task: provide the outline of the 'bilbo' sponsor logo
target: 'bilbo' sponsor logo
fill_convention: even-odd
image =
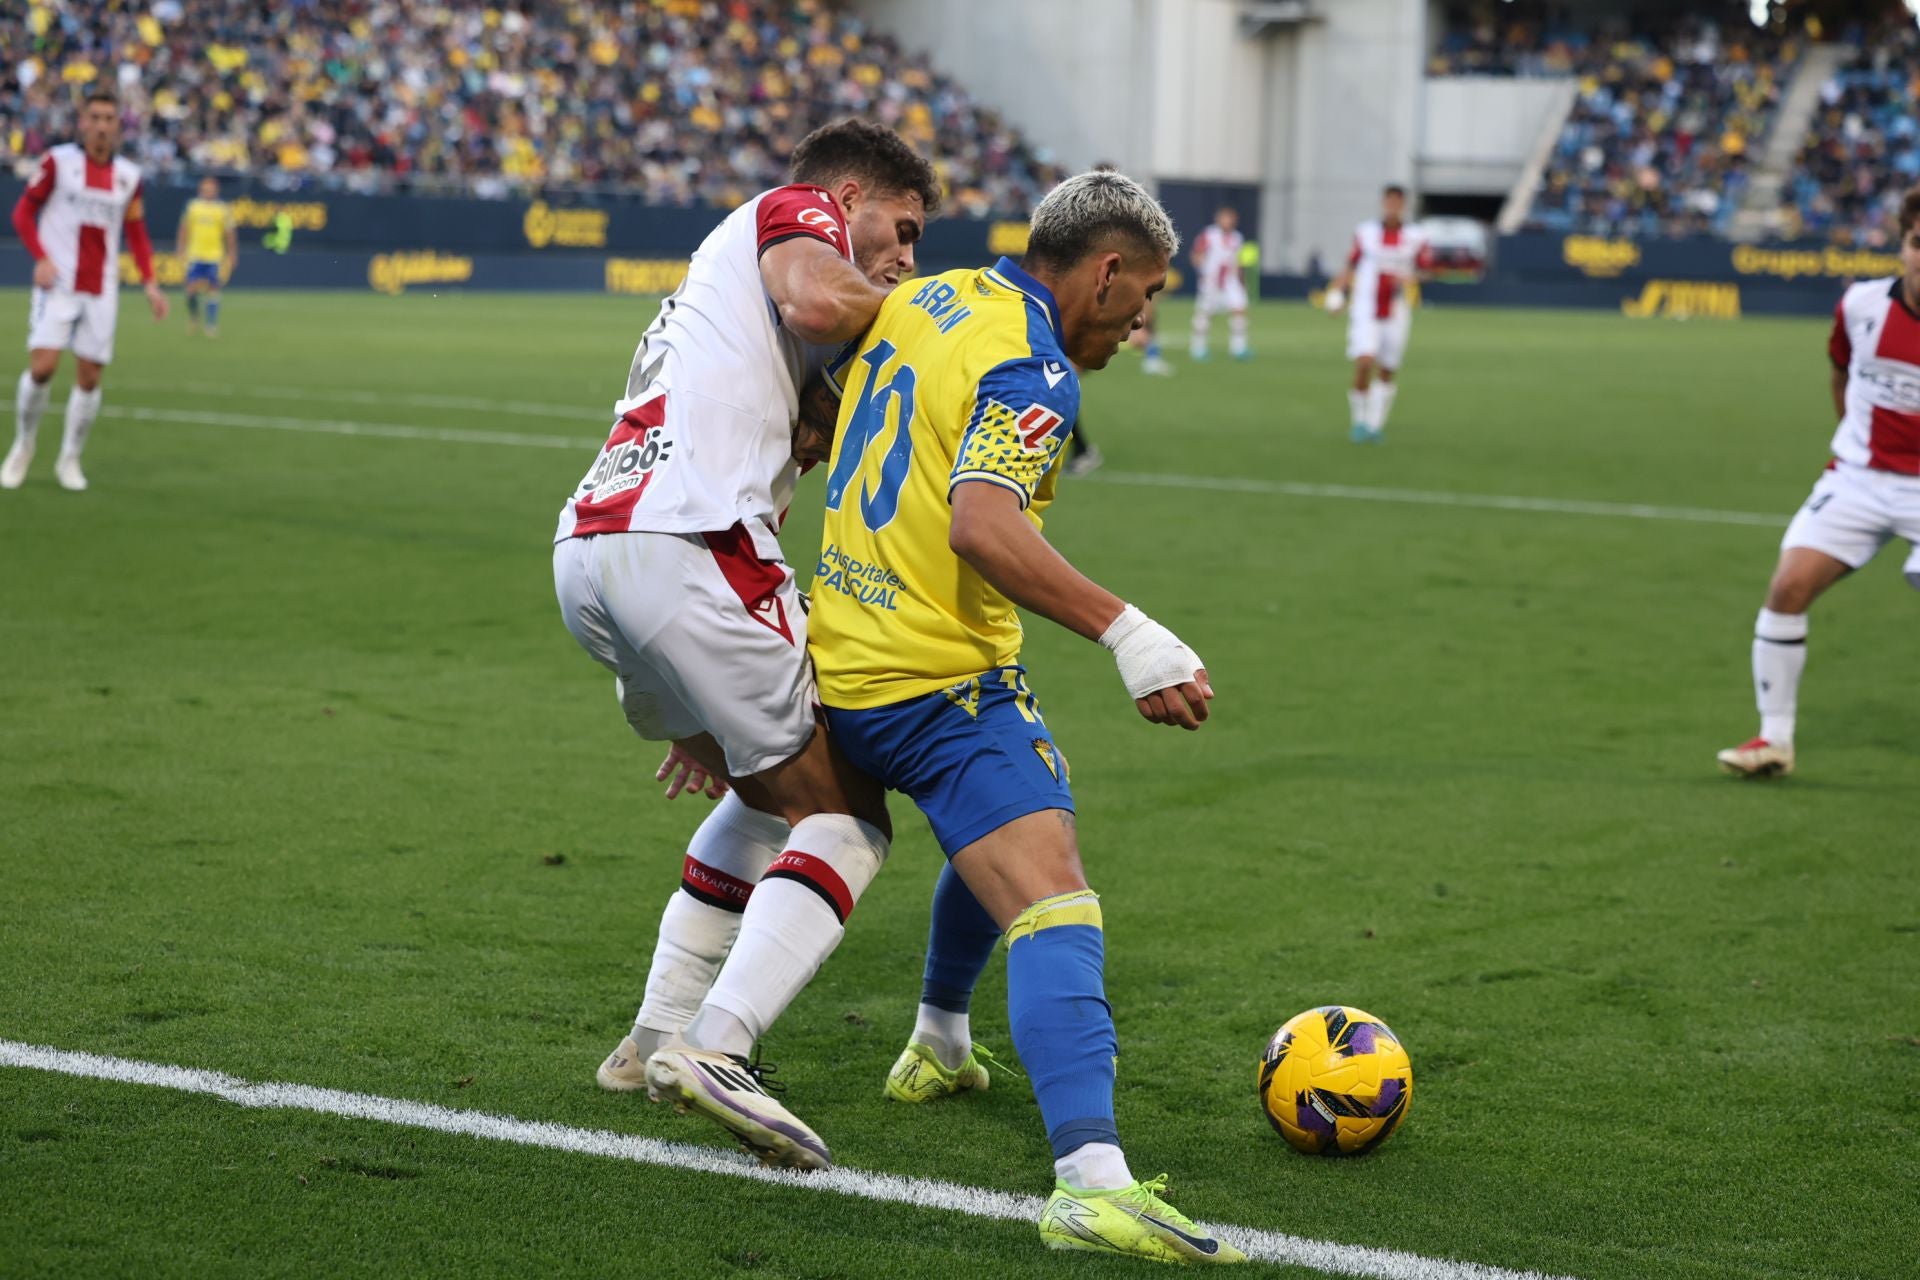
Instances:
[[[853,598],[863,605],[874,605],[890,611],[897,609],[899,591],[904,585],[897,576],[883,566],[867,563],[849,556],[831,543],[822,551],[816,570],[811,593],[817,596],[824,591],[835,591]]]
[[[523,232],[530,246],[537,249],[551,246],[601,248],[607,244],[609,215],[607,211],[593,208],[555,209],[543,201],[536,201],[527,210],[523,219]]]
[[[1641,263],[1641,251],[1638,245],[1631,241],[1588,236],[1569,236],[1562,241],[1563,262],[1590,277],[1613,277]]]
[[[686,260],[664,260],[612,258],[605,262],[605,290],[617,294],[652,294],[669,293],[678,288],[687,275],[690,263]]]
[[[471,279],[474,272],[473,260],[468,257],[445,255],[432,251],[421,251],[376,255],[370,260],[368,271],[368,283],[375,291],[396,295],[411,285],[463,283]]]
[[[1729,283],[1665,280],[1648,282],[1640,297],[1622,301],[1622,313],[1633,318],[1686,318],[1737,319],[1741,316],[1740,286]]]
[[[1898,255],[1832,247],[1808,249],[1781,249],[1742,245],[1734,248],[1731,261],[1734,271],[1742,275],[1761,275],[1784,280],[1806,277],[1863,279],[1900,274],[1901,268]]]

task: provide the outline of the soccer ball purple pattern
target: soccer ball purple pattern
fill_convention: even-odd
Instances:
[[[1312,1155],[1359,1155],[1376,1148],[1398,1128],[1410,1105],[1414,1079],[1408,1054],[1390,1028],[1366,1011],[1344,1006],[1321,1006],[1290,1018],[1270,1040],[1259,1067],[1258,1088],[1263,1111],[1272,1127],[1296,1149]]]

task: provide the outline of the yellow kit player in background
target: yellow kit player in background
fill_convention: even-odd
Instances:
[[[216,337],[222,286],[236,267],[238,243],[236,226],[230,206],[219,198],[219,180],[209,176],[201,178],[196,199],[190,201],[182,215],[177,238],[177,254],[186,262],[185,287],[189,315],[188,332],[199,331],[203,296],[205,300],[205,332],[208,337]]]

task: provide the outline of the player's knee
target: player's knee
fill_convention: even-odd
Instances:
[[[829,905],[843,927],[858,901],[886,861],[890,846],[888,839],[872,825],[846,814],[815,814],[794,825],[787,847],[769,866],[762,880],[785,879],[797,881],[811,889]]]
[[[76,361],[75,384],[82,391],[90,392],[99,388],[104,366],[84,361]]]
[[[1774,613],[1794,615],[1806,613],[1824,585],[1814,577],[1793,565],[1783,563],[1770,582],[1764,606]]]

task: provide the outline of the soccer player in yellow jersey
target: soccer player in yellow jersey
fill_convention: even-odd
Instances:
[[[1110,649],[1141,715],[1156,723],[1198,728],[1212,693],[1199,657],[1165,628],[1079,573],[1043,539],[1040,514],[1052,498],[1061,452],[1079,412],[1079,372],[1105,367],[1163,284],[1178,240],[1164,209],[1138,184],[1115,172],[1091,172],[1063,182],[1036,209],[1024,261],[948,273],[895,289],[842,374],[844,397],[826,483],[824,544],[813,586],[809,641],[830,734],[852,764],[917,802],[950,861],[937,888],[920,1025],[889,1082],[889,1095],[913,1102],[985,1083],[967,1028],[966,1001],[997,940],[1006,938],[1011,1033],[1032,1081],[1054,1153],[1056,1185],[1039,1224],[1046,1245],[1189,1262],[1240,1262],[1244,1256],[1165,1203],[1165,1179],[1136,1180],[1120,1148],[1112,1103],[1117,1040],[1103,985],[1101,906],[1082,874],[1067,765],[1024,678],[1018,608],[1050,619]]]
[[[214,176],[201,178],[197,198],[189,202],[179,224],[176,252],[187,264],[185,279],[190,333],[199,330],[203,294],[205,298],[205,332],[208,337],[216,337],[222,284],[231,274],[237,262],[237,231],[231,207],[219,198],[219,182]]]

